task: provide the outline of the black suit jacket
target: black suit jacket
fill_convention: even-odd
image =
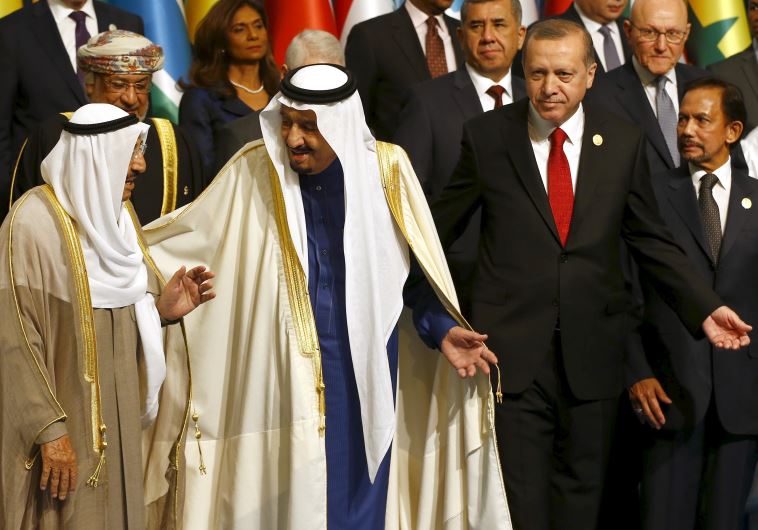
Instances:
[[[624,61],[625,59],[625,64],[632,59],[632,50],[627,40],[623,27],[623,21],[626,20],[622,17],[615,21],[621,38]],[[582,20],[573,2],[566,11],[560,15],[556,16],[556,18],[570,20],[577,23],[586,29]],[[597,64],[597,73],[602,74],[606,73],[598,54],[597,50],[593,48],[595,52],[595,57]]]
[[[400,120],[400,113],[406,91],[411,85],[431,78],[423,51],[407,10],[402,6],[393,12],[362,22],[352,28],[347,40],[345,52],[347,66],[355,75],[367,122],[378,140],[391,141]],[[456,34],[461,23],[445,14],[444,18],[452,40],[457,65],[462,66],[464,60]]]
[[[642,278],[646,305],[644,321],[640,329],[644,351],[636,350],[630,355],[629,371],[635,376],[629,381],[656,376],[673,402],[664,408],[667,420],[663,428],[669,430],[690,428],[703,419],[714,395],[717,413],[725,429],[734,434],[758,436],[758,351],[752,346],[736,351],[715,350],[706,339],[695,339],[685,330],[671,310]],[[694,271],[713,287],[725,302],[749,322],[758,322],[758,207],[758,181],[749,177],[748,173],[733,166],[732,183],[722,248],[717,266],[713,268],[708,252],[695,192],[688,169],[684,167],[657,176],[653,183],[663,217],[676,240],[690,258]],[[752,201],[751,208],[742,204],[745,199]]]
[[[459,157],[464,121],[485,112],[466,68],[462,65],[457,71],[412,86],[402,112],[400,124],[393,140],[407,152],[429,202],[436,200],[449,180]],[[460,239],[448,251],[447,256],[453,278],[464,312],[468,311],[470,285],[475,268],[480,224],[480,213],[476,212]],[[526,97],[524,79],[512,76],[512,88],[514,101]]]
[[[647,138],[647,156],[650,172],[654,175],[675,167],[656,117],[631,60],[624,65],[597,79],[587,98],[591,101],[604,105],[607,110],[639,125],[643,130]],[[675,70],[679,100],[681,101],[685,84],[690,81],[708,75],[705,71],[689,65],[677,64]]]
[[[67,54],[47,1],[41,0],[0,19],[0,220],[7,212],[10,177],[16,156],[23,142],[41,121],[59,112],[75,110],[87,102],[83,88]],[[145,28],[140,17],[105,3],[95,0],[94,5],[98,23],[98,32],[107,31],[111,25],[142,34]]]
[[[616,398],[622,387],[624,344],[629,324],[628,310],[633,303],[625,285],[620,254],[622,237],[642,269],[650,273],[691,333],[697,333],[705,317],[722,303],[693,270],[680,248],[673,242],[657,211],[644,154],[644,139],[638,128],[593,106],[585,105],[585,125],[571,226],[565,249],[561,244],[528,134],[528,99],[470,119],[464,127],[461,157],[450,182],[431,209],[445,249],[457,238],[473,211],[481,205],[482,217],[477,276],[472,293],[471,322],[476,329],[489,334],[488,346],[499,356],[504,392],[518,393],[528,388],[547,352],[556,327],[560,328],[562,359],[570,389],[578,399]]]
[[[744,51],[718,63],[710,65],[708,69],[717,76],[739,87],[743,95],[747,109],[748,117],[746,125],[746,133],[758,126],[758,61],[755,50],[752,45]]]

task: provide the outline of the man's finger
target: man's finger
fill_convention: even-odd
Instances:
[[[58,498],[61,500],[65,500],[66,497],[69,490],[69,475],[70,471],[69,468],[64,468],[61,473],[59,489]]]
[[[47,487],[48,482],[51,471],[51,467],[49,461],[44,457],[42,457],[43,464],[42,468],[42,472],[40,482],[40,489],[44,491]]]
[[[467,371],[467,377],[471,377],[475,376],[476,372],[476,366],[473,364],[472,364],[468,366]]]
[[[459,368],[458,367],[457,372],[460,378],[465,379],[467,376],[467,370],[464,368]]]
[[[671,400],[663,389],[663,388],[659,386],[655,388],[655,390],[656,398],[661,401],[667,404],[671,404],[673,400]]]
[[[481,355],[484,360],[491,364],[497,364],[498,362],[497,356],[488,348],[485,345],[484,349]]]
[[[665,423],[665,416],[662,411],[659,404],[658,400],[653,396],[648,398],[648,405],[653,415],[656,419],[658,425],[661,426]]]
[[[58,494],[58,489],[60,478],[61,471],[58,467],[54,467],[51,471],[51,484],[50,491],[53,498],[57,498]]]
[[[650,407],[648,404],[647,400],[643,398],[641,402],[643,413],[644,416],[650,426],[656,429],[660,429],[660,425],[658,423],[656,418],[652,412]]]
[[[186,268],[185,266],[181,266],[173,275],[171,279],[170,278],[169,283],[173,282],[180,283],[182,278],[185,276],[186,272]]]
[[[78,479],[78,469],[76,463],[74,463],[71,469],[70,474],[70,484],[69,491],[73,492],[74,491],[76,490],[76,487]]]
[[[483,358],[479,358],[481,359],[477,360],[476,364],[479,368],[481,370],[486,374],[489,375],[490,371],[489,365]]]

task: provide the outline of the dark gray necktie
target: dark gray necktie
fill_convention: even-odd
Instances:
[[[605,62],[606,71],[610,71],[622,65],[617,51],[617,49],[611,33],[611,29],[607,26],[603,26],[598,30],[603,36],[603,54]]]
[[[713,196],[713,188],[719,181],[718,177],[713,174],[705,174],[700,181],[700,188],[698,200],[700,210],[706,239],[711,250],[711,256],[713,264],[717,264],[719,255],[722,237],[722,231],[719,208]]]
[[[90,34],[87,29],[86,22],[87,15],[82,11],[74,11],[69,14],[70,18],[74,20],[76,24],[75,31],[75,47],[77,51],[82,46],[87,43],[90,37]],[[76,70],[82,84],[84,83],[84,72],[79,69],[77,64]]]
[[[676,132],[678,117],[673,102],[665,89],[668,79],[664,76],[659,76],[656,81],[657,85],[656,92],[656,109],[658,122],[674,164],[677,168],[680,163],[680,157],[677,145],[677,130]]]

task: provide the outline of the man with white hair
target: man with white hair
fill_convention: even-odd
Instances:
[[[353,76],[341,66],[320,64],[289,71],[279,92],[260,115],[264,141],[249,144],[229,162],[201,197],[186,208],[153,223],[145,232],[159,266],[168,271],[190,254],[203,260],[224,278],[215,288],[226,304],[206,305],[188,321],[188,341],[196,361],[194,398],[207,421],[201,443],[209,478],[192,472],[193,453],[188,454],[188,498],[184,519],[193,528],[364,529],[441,527],[511,529],[492,425],[493,395],[488,376],[494,356],[484,344],[486,336],[472,331],[459,312],[455,292],[422,190],[405,154],[396,146],[376,141],[368,131]],[[425,281],[406,286],[408,271],[415,262],[427,273]],[[414,316],[402,315],[404,292]]]
[[[0,229],[0,310],[6,319],[0,329],[0,442],[5,460],[0,472],[0,525],[4,528],[43,529],[75,528],[79,530],[177,527],[171,516],[179,511],[183,474],[175,453],[185,437],[189,403],[186,355],[170,360],[178,366],[167,383],[162,327],[175,322],[213,296],[209,280],[214,276],[201,265],[190,270],[180,266],[165,286],[146,251],[138,222],[128,201],[138,176],[145,170],[144,149],[148,126],[119,108],[106,104],[83,105],[65,125],[60,139],[41,165],[45,185],[34,188],[17,201]],[[142,428],[151,427],[145,445],[141,443]],[[143,490],[143,474],[149,475],[148,491]],[[167,401],[158,401],[162,385]],[[142,447],[147,451],[143,467]]]
[[[326,31],[309,29],[301,32],[294,37],[287,48],[285,56],[285,62],[281,67],[282,76],[286,75],[286,71],[310,64],[327,63],[345,66],[345,59],[341,44],[335,36]],[[247,143],[261,138],[260,114],[256,111],[223,125],[219,128],[217,145],[219,146],[216,155],[216,170],[220,170],[227,161],[242,147]]]
[[[90,103],[111,103],[151,125],[147,138],[147,168],[139,186],[131,200],[140,221],[144,224],[190,202],[201,193],[206,183],[199,153],[191,137],[167,119],[154,117],[147,119],[153,75],[164,67],[164,54],[162,48],[141,35],[126,30],[111,30],[96,35],[77,50],[77,59],[80,70],[85,73],[84,87]],[[23,147],[11,183],[11,199],[16,200],[26,191],[42,183],[40,164],[56,143],[69,113],[72,109],[60,107],[61,114],[54,115],[42,122]]]

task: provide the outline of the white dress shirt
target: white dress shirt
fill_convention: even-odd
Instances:
[[[75,11],[67,6],[61,0],[47,0],[61,38],[75,72],[76,70],[76,40],[75,36],[76,22],[68,15]],[[81,10],[88,16],[84,21],[90,36],[95,36],[98,32],[98,27],[96,15],[92,0],[87,0]]]
[[[604,44],[605,38],[600,31],[603,25],[587,17],[576,3],[573,3],[575,8],[592,39],[594,48],[605,71],[608,71],[606,60],[604,53]],[[613,41],[621,64],[625,64],[625,58],[622,43],[622,37],[619,31],[618,26],[615,21],[604,25],[610,30],[610,34]]]
[[[718,207],[722,233],[724,232],[726,225],[728,206],[732,180],[731,159],[729,158],[725,164],[712,172],[718,179],[718,183],[713,187],[712,192],[715,201]],[[697,197],[699,198],[701,180],[708,172],[697,168],[689,163],[689,169],[692,181]]]
[[[639,64],[635,56],[632,60],[634,68],[641,82],[649,102],[657,119],[656,92],[657,94],[657,76]],[[674,67],[663,75],[669,80],[666,84],[666,91],[670,98],[674,106],[675,111],[678,115],[679,107],[679,99],[677,87],[677,79]]]
[[[426,55],[426,37],[428,28],[427,23],[428,15],[419,9],[408,0],[406,0],[404,5],[408,12],[420,42],[422,50]],[[448,72],[451,72],[457,69],[456,60],[451,36],[442,14],[436,16],[438,33],[443,42]]]
[[[747,162],[749,176],[758,179],[758,127],[757,127],[741,141],[741,146]]]
[[[529,118],[528,129],[531,143],[542,180],[546,191],[548,187],[548,161],[550,149],[550,141],[549,137],[556,128],[552,123],[542,119],[530,103],[529,108]],[[566,133],[567,137],[563,149],[568,161],[571,173],[572,187],[575,193],[585,121],[585,117],[581,103],[576,112],[559,127]]]
[[[503,105],[507,105],[513,102],[512,77],[510,69],[503,78],[496,82],[480,74],[470,65],[466,62],[465,67],[471,79],[484,111],[488,111],[494,109],[495,101],[493,97],[485,92],[495,84],[502,86],[505,90],[502,96]]]

